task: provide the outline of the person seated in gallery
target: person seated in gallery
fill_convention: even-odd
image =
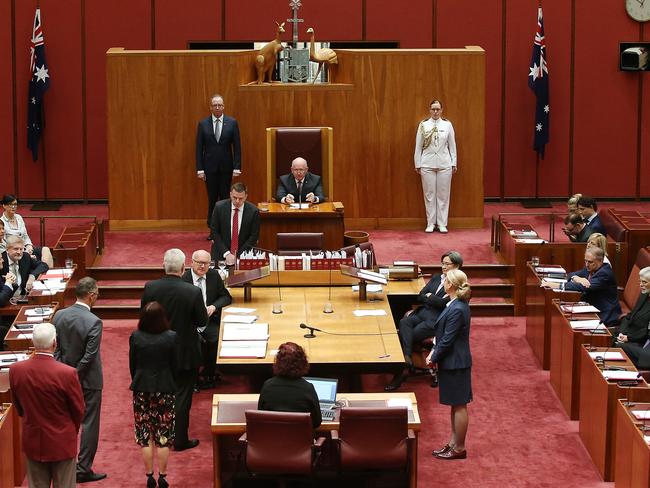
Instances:
[[[307,161],[303,157],[298,157],[292,161],[290,173],[280,176],[278,186],[276,192],[276,201],[287,204],[296,203],[310,203],[315,204],[324,202],[327,200],[323,192],[321,177],[309,172]]]
[[[406,313],[399,323],[399,337],[406,364],[404,371],[395,375],[389,384],[384,387],[385,391],[394,391],[404,382],[413,366],[411,356],[414,345],[430,337],[436,336],[434,326],[439,315],[450,300],[444,289],[447,272],[462,267],[463,261],[461,254],[456,251],[448,251],[441,256],[442,273],[433,275],[427,284],[420,292],[417,299],[419,305],[413,310]]]
[[[586,249],[590,249],[596,247],[602,249],[604,253],[604,258],[603,262],[611,266],[611,262],[607,255],[607,238],[602,234],[597,232],[590,235],[587,241]]]
[[[14,294],[17,288],[16,281],[16,277],[13,273],[9,272],[4,275],[3,273],[0,277],[0,307],[3,307],[10,303],[10,299]],[[7,316],[0,316],[0,351],[2,351],[4,344],[4,338],[10,327],[11,323],[11,317]],[[3,258],[1,253],[0,256],[0,268],[3,268]]]
[[[604,251],[599,248],[592,248],[585,251],[584,260],[586,265],[583,269],[568,274],[568,279],[565,285],[565,290],[582,292],[582,299],[588,303],[599,309],[599,317],[602,323],[608,326],[617,326],[621,313],[621,309],[618,297],[616,278],[610,265],[604,263]]]
[[[639,272],[640,294],[632,310],[622,318],[618,331],[618,335],[614,335],[614,346],[626,348],[627,345],[636,357],[638,355],[638,350],[643,348],[649,337],[650,313],[650,301],[648,297],[650,293],[650,267],[644,267]]]
[[[322,422],[322,418],[319,401],[314,386],[302,377],[309,372],[309,364],[303,348],[298,344],[291,342],[287,342],[280,345],[273,364],[273,377],[265,381],[260,392],[258,403],[258,410],[280,411],[287,412],[301,412],[310,413],[313,427],[317,428]]]
[[[597,212],[597,203],[595,199],[591,197],[583,195],[578,199],[578,212],[582,217],[587,227],[591,228],[594,233],[597,232],[606,236],[607,234],[606,230]]]
[[[33,246],[32,242],[28,234],[24,219],[16,212],[18,205],[17,198],[13,195],[7,194],[3,196],[2,202],[4,210],[0,218],[4,227],[4,238],[0,238],[0,254],[6,250],[6,238],[10,236],[16,236],[21,238],[25,244],[25,251],[36,261],[44,261],[49,267],[53,267],[53,257],[49,248],[45,246],[41,247]]]
[[[562,229],[565,234],[572,242],[581,243],[586,243],[590,235],[596,231],[584,223],[582,216],[578,213],[574,213],[566,216],[564,220],[564,226]]]

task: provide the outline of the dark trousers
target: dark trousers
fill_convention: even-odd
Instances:
[[[203,366],[202,375],[205,378],[215,377],[216,371],[216,362],[218,345],[219,329],[218,323],[210,322],[202,334],[205,341],[202,345]]]
[[[77,464],[77,474],[87,474],[91,472],[94,459],[97,451],[99,435],[100,421],[100,416],[102,397],[102,390],[97,390],[83,389],[85,408],[84,416],[82,421],[80,446]]]
[[[230,189],[232,178],[232,172],[228,173],[218,173],[220,172],[210,173],[205,173],[206,180],[205,180],[208,197],[208,202],[207,225],[210,227],[213,210],[217,201],[224,199],[229,198]]]
[[[198,372],[197,368],[189,370],[180,370],[176,372],[175,415],[175,446],[184,446],[188,441],[189,437],[188,433],[190,417],[190,413],[192,402],[193,389],[197,380]]]
[[[418,343],[427,338],[435,336],[434,324],[434,320],[424,320],[415,312],[410,315],[401,319],[399,323],[399,337],[403,352],[405,357],[410,357],[413,351],[413,344]]]
[[[650,348],[646,349],[643,348],[643,345],[636,343],[628,343],[622,343],[622,348],[636,367],[638,369],[642,370],[646,370],[650,369]]]

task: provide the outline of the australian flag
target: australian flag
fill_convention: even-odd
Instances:
[[[541,4],[538,9],[538,13],[537,28],[534,40],[528,80],[528,85],[534,93],[536,97],[536,110],[533,148],[543,160],[544,156],[545,145],[549,142],[549,113],[550,109],[549,104],[549,87],[548,70],[542,9]]]
[[[44,95],[50,84],[50,79],[46,62],[45,53],[45,47],[39,7],[35,12],[31,44],[30,69],[31,77],[29,83],[28,110],[27,144],[32,153],[33,161],[37,161],[38,157],[38,148],[43,128],[43,101]]]

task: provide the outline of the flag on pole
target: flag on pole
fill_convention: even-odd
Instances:
[[[43,128],[43,100],[45,92],[49,87],[50,81],[45,55],[45,46],[40,14],[40,8],[36,8],[31,41],[30,56],[30,71],[31,75],[29,83],[28,110],[27,139],[27,145],[32,153],[33,161],[37,161],[38,157],[38,148]]]
[[[549,141],[549,113],[550,109],[549,102],[549,86],[547,58],[542,10],[541,3],[538,8],[538,13],[537,28],[534,39],[528,82],[529,87],[534,92],[536,99],[536,107],[533,149],[544,159],[545,146]]]

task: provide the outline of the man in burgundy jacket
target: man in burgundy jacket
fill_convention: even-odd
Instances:
[[[48,322],[34,326],[33,339],[35,350],[33,358],[13,364],[10,368],[10,386],[14,404],[19,414],[22,418],[23,438],[22,448],[27,458],[27,473],[30,487],[49,486],[53,480],[55,486],[63,488],[74,488],[76,484],[76,471],[77,437],[85,408],[84,399],[76,369],[56,361],[53,356],[56,346],[56,331],[54,326]]]

